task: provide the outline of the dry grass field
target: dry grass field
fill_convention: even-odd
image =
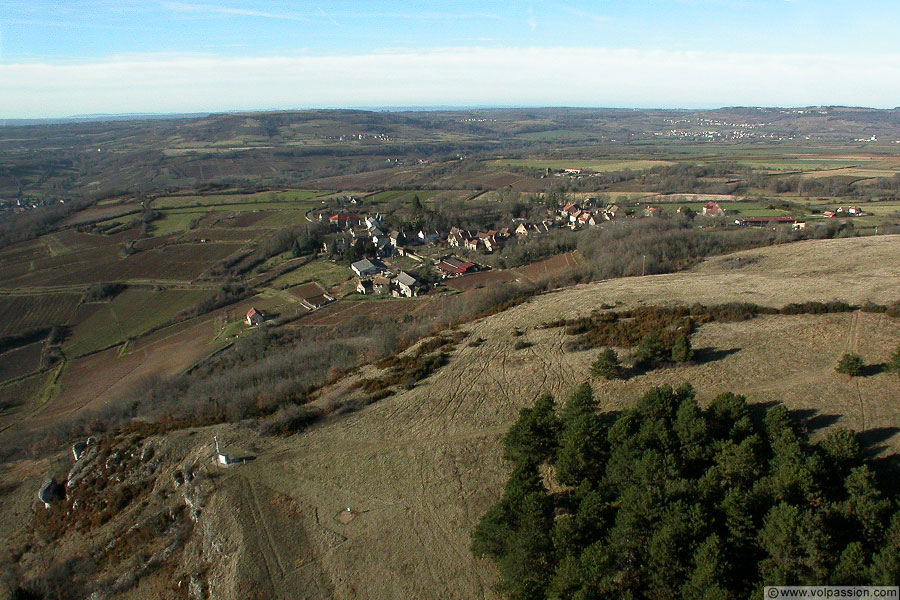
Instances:
[[[742,253],[709,261],[688,273],[607,281],[557,291],[464,327],[470,339],[483,338],[481,345],[458,344],[448,365],[413,388],[285,440],[260,440],[258,459],[229,473],[220,483],[221,496],[247,509],[228,513],[229,524],[259,545],[238,550],[231,565],[272,597],[493,598],[494,567],[471,559],[468,534],[483,511],[499,494],[506,474],[498,443],[519,410],[545,391],[561,398],[587,377],[595,351],[566,352],[563,329],[535,329],[541,322],[587,313],[602,303],[620,302],[622,307],[661,303],[719,302],[745,300],[775,306],[804,300],[895,301],[898,296],[900,237],[804,242]],[[694,336],[694,346],[718,350],[717,359],[691,366],[663,369],[623,382],[594,382],[595,391],[605,409],[616,409],[634,400],[647,388],[664,383],[693,382],[702,401],[729,389],[746,395],[752,403],[785,402],[817,436],[824,425],[839,424],[864,432],[864,439],[883,451],[900,451],[900,394],[895,376],[882,373],[849,381],[832,370],[843,351],[858,351],[869,363],[883,362],[900,340],[900,321],[869,312],[826,315],[770,316],[739,323],[706,324]],[[266,501],[296,507],[295,533],[279,526],[281,516]],[[337,383],[317,400],[324,404],[351,396],[352,379]],[[335,542],[322,548],[308,541],[312,535],[328,535]],[[284,582],[313,581],[317,586],[287,589]],[[514,344],[523,338],[533,345],[516,351]],[[237,598],[237,592],[222,589],[219,597]],[[336,518],[350,505],[353,519]],[[237,496],[248,493],[255,498],[249,506]],[[514,327],[527,332],[521,338],[510,335]],[[370,375],[375,367],[366,367],[358,376]]]

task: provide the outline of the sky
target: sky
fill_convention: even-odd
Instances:
[[[0,0],[0,118],[44,118],[101,114],[178,113],[337,107],[558,106],[696,108],[742,105],[767,106],[852,105],[884,108],[900,106],[900,47],[896,42],[896,0],[595,0],[591,2],[451,1],[301,1]]]

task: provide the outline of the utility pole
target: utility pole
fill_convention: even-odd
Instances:
[[[642,255],[642,276],[646,275],[645,274],[645,269],[646,255]]]

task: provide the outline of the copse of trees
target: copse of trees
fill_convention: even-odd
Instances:
[[[688,598],[751,598],[765,585],[894,585],[900,578],[900,506],[866,461],[853,432],[835,428],[820,442],[812,445],[781,404],[768,410],[763,420],[754,418],[743,396],[721,394],[705,409],[698,406],[691,386],[652,388],[632,407],[617,415],[600,413],[589,386],[584,383],[559,410],[550,396],[542,396],[532,408],[523,409],[504,441],[504,456],[511,464],[511,473],[499,501],[481,518],[472,535],[472,553],[496,561],[500,571],[499,590],[509,599]]]

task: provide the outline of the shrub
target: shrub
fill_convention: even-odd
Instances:
[[[615,351],[608,347],[601,350],[591,369],[593,375],[597,377],[601,377],[607,380],[617,379],[622,377],[622,368],[618,357]]]
[[[900,344],[898,346],[890,357],[886,370],[891,373],[900,374]]]
[[[85,291],[84,296],[85,302],[93,302],[113,298],[126,288],[125,284],[119,283],[100,283],[88,286]]]
[[[259,425],[259,433],[262,435],[288,435],[302,431],[319,420],[322,416],[321,411],[315,408],[306,406],[288,406],[281,409],[269,417],[261,421]]]
[[[839,373],[848,375],[852,377],[857,376],[862,372],[864,365],[863,359],[857,354],[849,353],[845,353],[840,360],[835,369]]]

